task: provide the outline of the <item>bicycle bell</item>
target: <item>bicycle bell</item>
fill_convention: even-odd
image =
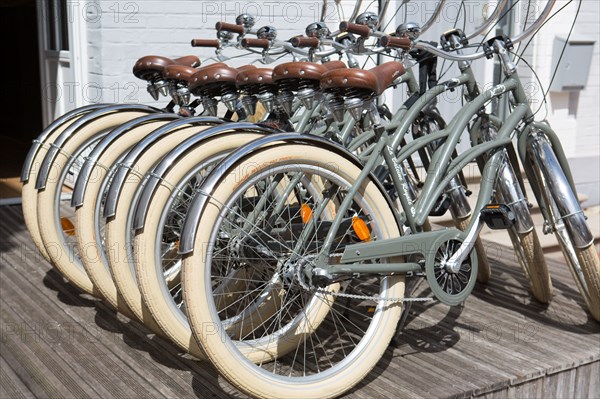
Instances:
[[[218,31],[217,32],[217,38],[223,41],[227,42],[233,40],[234,36],[234,33],[232,32],[220,30]]]
[[[324,22],[315,22],[308,25],[305,32],[307,37],[315,37],[321,39],[327,38],[330,34],[330,30],[329,29]]]
[[[404,23],[399,25],[396,30],[396,35],[400,37],[405,36],[409,37],[411,40],[415,40],[419,37],[421,30],[420,25],[415,22]]]
[[[270,41],[274,40],[277,36],[277,29],[272,26],[264,26],[260,28],[259,28],[256,34],[259,39],[267,39]]]
[[[379,18],[377,14],[373,12],[368,11],[360,14],[356,19],[356,23],[361,25],[365,25],[372,29],[373,29],[377,26],[379,22]]]
[[[237,25],[243,25],[246,30],[250,29],[254,26],[256,21],[254,17],[252,15],[248,14],[241,14],[236,17],[236,21],[235,19]]]

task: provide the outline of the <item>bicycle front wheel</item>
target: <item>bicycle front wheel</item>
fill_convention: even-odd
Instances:
[[[228,172],[214,190],[204,211],[195,241],[195,250],[185,258],[183,267],[184,293],[189,320],[195,336],[212,362],[226,378],[244,392],[255,397],[281,397],[296,398],[329,397],[340,395],[357,383],[375,366],[390,342],[401,314],[404,283],[404,275],[386,276],[364,274],[335,276],[325,284],[316,284],[309,270],[321,254],[329,263],[337,263],[345,246],[357,242],[395,237],[400,234],[389,203],[376,184],[369,179],[356,183],[361,168],[341,155],[314,146],[294,144],[270,148],[253,154]],[[268,317],[243,317],[264,301],[265,295],[278,295],[278,307]],[[340,227],[331,235],[333,244],[328,254],[319,253],[335,217],[341,217]],[[232,321],[241,319],[251,326],[232,328]],[[349,194],[352,198],[349,209],[341,209],[340,205]],[[234,297],[223,306],[223,298],[233,293],[229,287],[235,287]]]
[[[600,321],[600,262],[593,243],[593,237],[587,225],[576,195],[569,182],[555,154],[551,144],[546,137],[539,134],[530,135],[527,157],[532,164],[541,197],[543,201],[546,220],[549,226],[554,232],[577,285],[588,308],[594,319]]]
[[[193,197],[201,186],[205,174],[214,167],[216,163],[232,151],[261,136],[253,133],[235,133],[215,137],[202,143],[178,160],[175,166],[164,175],[152,198],[147,211],[144,228],[137,232],[134,238],[134,251],[135,273],[140,291],[153,317],[166,336],[183,349],[197,357],[202,358],[203,354],[193,338],[186,315],[186,307],[182,297],[181,278],[181,257],[178,253],[178,249],[183,218]]]
[[[539,241],[535,228],[526,233],[519,233],[510,228],[508,232],[519,262],[527,278],[529,279],[531,292],[535,299],[542,303],[550,303],[553,296],[553,288],[551,280],[544,257],[543,249]]]
[[[142,112],[129,111],[110,114],[96,120],[78,130],[76,134],[62,147],[52,165],[52,170],[57,176],[50,176],[44,189],[37,192],[37,218],[42,240],[54,265],[61,274],[74,285],[84,292],[97,296],[99,295],[82,264],[76,238],[78,233],[75,229],[74,222],[75,217],[73,208],[63,200],[61,194],[70,191],[69,180],[74,181],[77,176],[86,156],[99,141],[111,130],[128,121],[147,114]]]

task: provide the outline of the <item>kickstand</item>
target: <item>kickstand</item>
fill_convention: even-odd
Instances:
[[[403,341],[401,340],[401,336],[406,325],[410,312],[413,303],[412,301],[404,302],[403,312],[397,325],[396,330],[393,337],[391,341],[391,345],[395,347],[399,346]],[[414,277],[408,279],[406,286],[405,293],[405,297],[410,297],[416,292],[418,287],[420,286],[423,279],[418,277]]]

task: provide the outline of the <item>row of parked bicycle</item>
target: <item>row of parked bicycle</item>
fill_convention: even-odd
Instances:
[[[474,44],[469,41],[491,28],[507,4],[502,0],[488,21],[469,35],[456,28],[444,33],[438,45],[418,40],[423,30],[416,24],[401,24],[391,36],[380,31],[385,5],[379,15],[369,11],[353,16],[332,34],[323,21],[309,25],[305,35],[280,42],[273,27],[254,29],[251,15],[239,15],[235,24],[217,23],[218,39],[194,39],[191,45],[217,48],[217,56],[228,47],[257,52],[262,60],[289,53],[295,59],[267,69],[251,65],[235,68],[221,62],[203,65],[195,55],[175,59],[147,55],[136,62],[132,73],[148,82],[148,92],[157,100],[162,95],[172,99],[166,108],[126,104],[91,104],[67,113],[48,126],[33,144],[23,170],[23,211],[28,230],[41,253],[74,285],[172,341],[194,357],[210,360],[230,382],[247,394],[258,397],[328,397],[341,395],[365,377],[383,355],[411,302],[437,300],[452,306],[466,301],[476,282],[491,279],[490,264],[478,235],[484,225],[508,231],[535,300],[545,303],[552,301],[552,284],[530,211],[521,172],[523,168],[544,217],[544,233],[555,233],[591,316],[600,321],[600,265],[560,142],[547,123],[535,121],[512,57],[513,45],[530,37],[548,20],[554,1],[549,1],[535,22],[516,37],[499,36]],[[470,61],[485,57],[500,59],[504,75],[500,83],[480,92]],[[444,92],[463,89],[466,103],[450,121],[444,121],[434,104]],[[475,207],[471,209],[463,169],[475,160],[481,171],[481,184]],[[378,99],[387,88],[407,91],[410,99],[392,112]],[[441,83],[436,80],[436,56],[457,63],[459,74]],[[357,68],[359,58],[376,54],[396,58],[368,70]],[[433,230],[428,218],[450,212],[457,228]],[[488,111],[490,102],[510,97],[510,109],[502,119]],[[430,285],[432,296],[411,298],[410,283],[424,280]],[[466,129],[472,146],[458,154],[457,144]],[[433,22],[445,3],[440,0],[432,18]],[[416,164],[425,168],[427,174],[418,173]]]

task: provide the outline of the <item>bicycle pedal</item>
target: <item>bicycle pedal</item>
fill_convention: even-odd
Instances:
[[[450,206],[451,201],[450,197],[446,194],[442,194],[438,199],[435,205],[431,211],[430,210],[429,216],[435,216],[433,217],[443,216],[449,208]]]
[[[480,211],[480,216],[489,228],[495,230],[503,229],[507,229],[515,224],[516,219],[514,212],[510,208],[510,207],[504,204],[488,204]]]

